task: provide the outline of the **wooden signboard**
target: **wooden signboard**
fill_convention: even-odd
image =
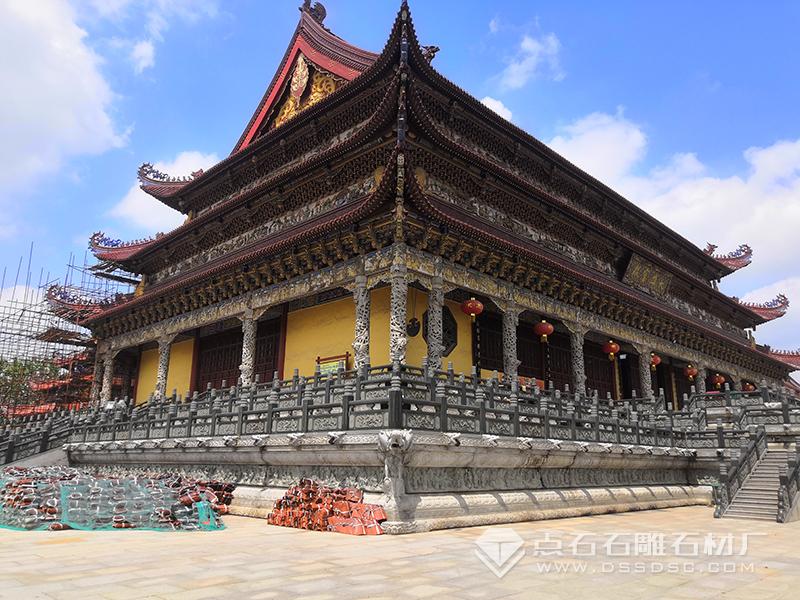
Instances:
[[[334,374],[338,372],[340,364],[343,364],[345,370],[350,369],[350,360],[351,354],[347,352],[343,354],[324,357],[317,356],[316,363],[320,366],[320,375],[325,375]]]

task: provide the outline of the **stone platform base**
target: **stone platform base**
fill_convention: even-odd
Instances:
[[[385,522],[384,527],[387,533],[411,533],[441,529],[583,516],[697,505],[712,505],[711,486],[691,486],[665,485],[649,486],[512,491],[489,493],[464,493],[424,495],[416,494],[405,495],[403,502],[410,512],[405,520]],[[230,506],[231,514],[261,518],[265,518],[272,508],[274,501],[285,492],[285,488],[261,488],[242,486],[236,489],[234,503]],[[366,493],[365,502],[380,502],[383,495]]]
[[[445,528],[502,523],[712,503],[710,487],[697,485],[698,454],[693,450],[622,443],[574,442],[556,440],[441,433],[406,430],[203,437],[70,443],[65,447],[70,463],[113,476],[169,471],[197,479],[214,479],[237,483],[232,513],[265,518],[276,499],[301,478],[313,478],[333,487],[357,487],[364,490],[367,501],[382,504],[388,516],[386,533],[407,533]]]

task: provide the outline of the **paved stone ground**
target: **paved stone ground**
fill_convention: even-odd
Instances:
[[[0,598],[107,599],[154,598],[174,599],[233,598],[239,600],[269,598],[317,599],[398,598],[472,598],[598,599],[705,598],[762,600],[800,597],[800,522],[787,525],[730,519],[714,520],[707,506],[440,531],[410,536],[356,537],[267,526],[266,521],[226,516],[224,532],[171,533],[125,531],[105,532],[21,532],[0,530]],[[497,566],[497,562],[511,568],[501,579],[485,565]],[[742,534],[749,534],[745,556],[738,556],[743,548]],[[511,529],[525,542],[518,549]],[[506,541],[498,555],[496,541]]]

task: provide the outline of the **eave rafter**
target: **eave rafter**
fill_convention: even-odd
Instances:
[[[736,250],[726,254],[716,254],[717,245],[709,243],[703,251],[706,255],[710,256],[732,271],[738,270],[747,266],[752,263],[753,250],[748,244],[741,244]]]
[[[128,260],[138,252],[149,246],[162,236],[161,232],[152,237],[129,241],[112,238],[99,231],[93,234],[89,240],[89,248],[95,256],[100,260],[115,263]]]
[[[759,316],[762,323],[774,320],[783,316],[787,312],[789,305],[789,300],[787,296],[783,294],[778,294],[775,299],[762,303],[756,303],[744,302],[737,299],[740,304]]]
[[[769,355],[773,358],[800,370],[800,349],[792,351],[778,350],[770,350]]]

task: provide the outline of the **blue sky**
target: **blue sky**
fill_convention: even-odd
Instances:
[[[725,293],[762,302],[783,291],[799,305],[785,317],[758,330],[757,340],[792,349],[800,345],[800,151],[800,78],[798,74],[800,3],[690,2],[469,2],[412,0],[411,13],[422,43],[441,47],[433,66],[473,95],[598,177],[699,245],[712,241],[726,252],[745,242],[755,248],[754,264],[722,282]],[[34,240],[34,267],[60,274],[71,251],[83,257],[88,237],[96,229],[128,240],[174,227],[181,219],[136,190],[135,171],[143,161],[155,161],[180,176],[228,155],[271,78],[297,22],[299,1],[131,0],[0,0],[0,75],[10,91],[0,97],[0,266],[14,267]],[[400,2],[328,0],[326,26],[363,49],[381,50]]]

